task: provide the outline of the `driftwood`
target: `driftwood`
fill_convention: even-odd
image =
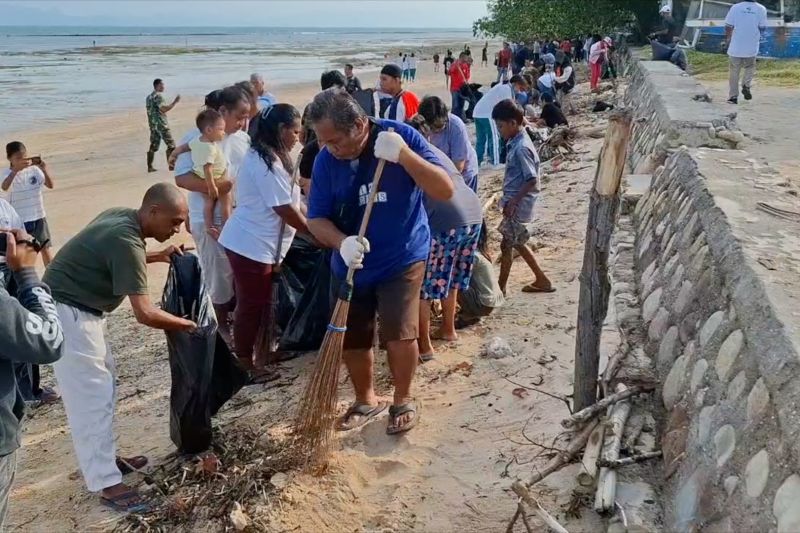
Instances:
[[[531,507],[536,514],[543,520],[550,529],[558,533],[569,533],[553,516],[548,513],[521,482],[515,481],[512,485],[512,489],[524,503]],[[525,516],[524,508],[518,511],[516,516],[520,515]],[[514,527],[513,524],[509,527]]]
[[[598,138],[604,138],[607,126],[603,125],[604,126],[595,126],[590,128],[584,129],[579,132],[581,137]]]
[[[578,412],[573,413],[569,418],[562,420],[561,425],[565,428],[569,429],[592,418],[612,404],[626,399],[632,396],[651,391],[655,389],[655,385],[638,385],[623,391],[619,391]]]
[[[616,110],[610,116],[604,144],[598,162],[594,186],[591,196],[587,225],[583,265],[580,277],[580,290],[575,355],[574,401],[576,410],[581,410],[594,404],[597,400],[597,393],[600,353],[600,337],[608,306],[610,287],[608,272],[608,260],[612,235],[619,207],[619,192],[622,175],[625,169],[628,143],[630,137],[632,117],[630,110]]]
[[[597,463],[599,459],[604,439],[605,424],[600,423],[596,425],[589,437],[583,454],[581,471],[578,473],[577,478],[579,485],[586,487],[593,486],[597,477],[598,467]]]
[[[607,464],[618,460],[624,427],[632,406],[628,400],[622,400],[614,405],[609,416],[608,429],[604,443],[601,459]],[[594,507],[597,512],[609,511],[614,509],[616,493],[617,475],[616,470],[601,466],[598,478],[598,483]],[[617,394],[628,388],[622,384],[617,384]]]
[[[640,463],[649,460],[661,457],[663,452],[659,449],[658,451],[648,452],[620,459],[614,460],[598,459],[598,466],[613,469]]]
[[[562,468],[571,462],[574,457],[585,447],[591,433],[599,421],[595,419],[586,425],[580,432],[576,433],[566,450],[552,458],[550,461],[543,469],[539,470],[532,476],[527,485],[530,486],[540,481],[550,474]]]

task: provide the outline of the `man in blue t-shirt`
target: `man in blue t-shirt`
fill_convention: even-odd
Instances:
[[[410,430],[417,422],[416,408],[411,399],[411,386],[418,358],[417,344],[420,288],[430,247],[430,235],[422,194],[437,200],[448,200],[453,194],[452,181],[422,136],[404,124],[386,120],[371,121],[354,99],[344,91],[332,89],[318,94],[308,108],[308,117],[323,148],[314,162],[308,212],[309,229],[321,244],[337,250],[332,261],[334,276],[344,281],[348,267],[357,269],[344,340],[344,360],[354,386],[356,399],[338,424],[338,429],[345,430],[360,426],[383,411],[387,404],[376,397],[373,385],[373,347],[376,331],[376,314],[380,316],[381,336],[386,345],[395,389],[387,433],[394,434]],[[387,161],[365,238],[360,240],[357,235],[379,158]]]

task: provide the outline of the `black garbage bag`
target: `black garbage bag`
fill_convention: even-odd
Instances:
[[[175,255],[171,258],[171,265],[162,298],[162,310],[192,320],[199,326],[194,332],[166,331],[171,375],[170,412],[170,438],[182,453],[198,453],[208,448],[212,437],[211,417],[246,383],[247,374],[238,367],[230,350],[217,331],[217,323],[211,302],[202,279],[198,257],[188,253],[181,256]]]
[[[294,240],[282,264],[280,282],[277,295],[276,326],[279,336],[279,350],[285,352],[300,352],[317,350],[321,345],[330,317],[330,251],[319,248],[299,235]]]

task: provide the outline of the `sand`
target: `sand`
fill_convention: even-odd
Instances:
[[[524,294],[519,291],[531,276],[519,259],[512,270],[508,305],[475,329],[462,333],[459,343],[437,345],[437,359],[418,370],[415,393],[420,409],[420,423],[412,432],[395,438],[385,435],[385,416],[343,436],[331,473],[321,479],[289,471],[289,483],[278,498],[245,509],[263,516],[272,531],[334,532],[373,531],[464,532],[503,531],[517,504],[509,488],[512,479],[527,476],[550,457],[552,443],[559,433],[559,420],[568,414],[565,402],[531,390],[518,390],[517,382],[556,395],[570,394],[579,272],[588,200],[600,140],[589,140],[578,145],[580,161],[571,162],[560,172],[547,175],[538,209],[538,232],[532,240],[542,264],[559,290],[554,294]],[[44,197],[55,242],[63,243],[103,209],[113,206],[136,206],[148,185],[171,179],[160,151],[157,160],[159,171],[149,175],[145,170],[148,131],[143,108],[41,131],[27,131],[21,136],[28,146],[46,157],[56,180],[56,188]],[[8,523],[16,531],[111,530],[120,516],[100,506],[96,496],[86,492],[79,474],[62,406],[58,404],[33,411],[26,425]],[[137,324],[126,304],[108,318],[109,337],[119,367],[116,431],[120,453],[147,454],[156,464],[175,450],[168,437],[169,370],[164,334]],[[259,423],[276,435],[286,432],[313,359],[307,355],[282,365],[284,379],[276,385],[244,389],[218,416],[219,423]],[[571,499],[573,469],[566,469],[543,482],[536,490],[543,505],[560,516],[572,532],[597,530],[593,518],[565,519],[559,509]],[[423,62],[415,85],[409,87],[417,93],[447,96],[442,75]],[[176,139],[190,128],[200,101],[183,101],[169,116]],[[493,361],[480,356],[484,343],[494,335],[507,339],[519,356]],[[310,100],[316,87],[306,85],[273,89],[279,99],[301,106]],[[486,199],[501,188],[502,174],[488,171],[481,174],[481,195]],[[149,267],[151,297],[160,298],[166,266]],[[379,393],[390,392],[385,355],[377,355]],[[493,81],[494,68],[476,69],[476,81]],[[207,522],[194,529],[221,531],[225,524]],[[343,407],[352,396],[348,384],[342,386],[340,398]],[[174,242],[190,243],[191,237],[181,233]],[[490,217],[495,228],[499,217],[493,210]],[[372,76],[364,75],[361,82],[368,84]],[[135,475],[125,480],[139,482]],[[498,239],[493,231],[495,252]]]

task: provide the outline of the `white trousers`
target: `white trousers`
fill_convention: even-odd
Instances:
[[[233,299],[234,291],[233,273],[227,256],[223,247],[206,232],[206,228],[203,222],[191,223],[191,233],[197,247],[198,256],[202,270],[203,278],[211,300],[214,305],[223,305],[228,303]]]
[[[53,365],[54,371],[62,397],[79,465],[89,491],[96,492],[122,482],[122,475],[116,465],[116,449],[113,431],[113,422],[115,407],[115,363],[109,346],[105,338],[106,328],[105,319],[58,302],[56,307],[64,332],[63,357]]]

